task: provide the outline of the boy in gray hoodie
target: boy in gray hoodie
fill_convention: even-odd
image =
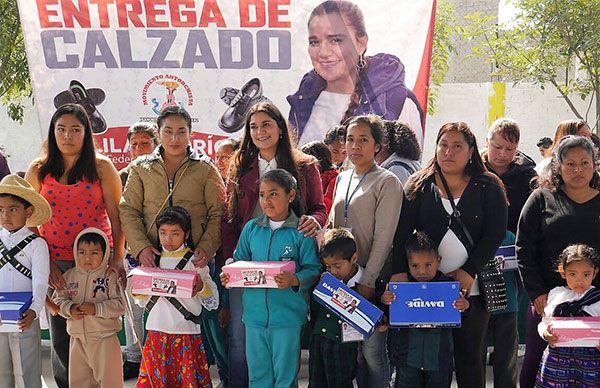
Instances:
[[[104,387],[123,387],[122,374],[122,357],[117,334],[121,328],[121,317],[125,311],[124,305],[117,287],[117,278],[107,273],[110,252],[107,236],[98,228],[87,228],[79,233],[74,244],[74,254],[76,266],[65,273],[66,288],[55,292],[53,299],[60,309],[60,314],[67,319],[67,331],[70,336],[69,365],[69,384],[73,387],[95,386]]]

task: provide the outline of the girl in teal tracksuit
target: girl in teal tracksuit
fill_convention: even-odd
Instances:
[[[264,174],[260,181],[259,192],[259,203],[264,215],[248,222],[243,229],[233,256],[233,260],[258,261],[279,261],[294,260],[297,272],[280,274],[274,277],[279,289],[251,288],[244,289],[243,299],[243,321],[246,326],[246,350],[249,373],[250,387],[296,387],[300,358],[300,337],[302,325],[307,321],[308,307],[306,293],[314,284],[320,273],[320,266],[316,250],[316,244],[313,238],[305,237],[298,231],[299,217],[302,211],[298,195],[296,179],[287,171],[280,169],[275,169]],[[221,281],[225,287],[229,280],[228,274],[221,274]]]

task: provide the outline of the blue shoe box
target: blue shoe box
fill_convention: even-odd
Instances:
[[[460,327],[461,323],[461,315],[459,311],[453,307],[453,303],[459,296],[459,282],[390,282],[388,289],[397,296],[390,306],[390,325],[404,327]]]
[[[313,298],[349,324],[367,338],[373,332],[376,326],[382,320],[383,312],[374,305],[329,273],[328,272],[321,278],[313,292]]]
[[[21,319],[23,314],[30,306],[32,302],[32,292],[0,292],[0,332],[16,332],[20,331],[17,325],[17,321]]]

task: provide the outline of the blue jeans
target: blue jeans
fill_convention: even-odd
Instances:
[[[229,304],[230,316],[228,330],[228,359],[229,375],[228,388],[247,388],[249,383],[248,380],[248,371],[245,348],[246,344],[245,327],[242,321],[242,298],[243,290],[239,288],[233,288],[228,290],[229,294]]]
[[[358,367],[357,380],[359,388],[387,388],[391,377],[390,366],[387,348],[387,331],[381,333],[376,329],[374,333],[367,339],[359,344],[358,361]]]

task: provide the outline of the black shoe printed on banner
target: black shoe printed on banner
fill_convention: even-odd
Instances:
[[[57,108],[68,103],[74,103],[80,105],[85,109],[90,119],[92,130],[94,134],[101,134],[107,131],[107,125],[105,120],[97,108],[105,99],[106,96],[104,90],[97,88],[86,89],[78,80],[72,80],[69,85],[69,89],[62,92],[55,96],[54,101],[55,108]]]
[[[262,86],[259,78],[253,78],[239,89],[228,87],[221,89],[220,94],[220,98],[229,106],[221,117],[218,124],[219,128],[225,132],[230,133],[236,132],[242,128],[244,124],[245,116],[251,107],[262,101],[269,101],[269,99],[263,96]]]

